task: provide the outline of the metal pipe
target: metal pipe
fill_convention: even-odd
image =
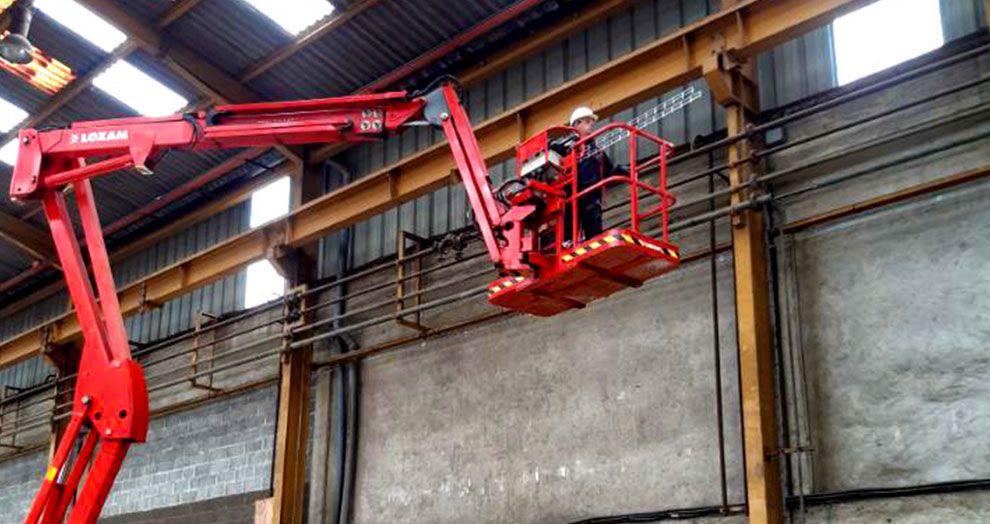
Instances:
[[[336,298],[304,308],[303,312],[309,312],[340,303],[341,302],[376,291],[380,291],[386,289],[396,286],[396,284],[437,272],[441,270],[454,267],[462,263],[482,257],[487,256],[487,252],[480,252],[455,261],[446,263],[408,274],[400,278],[380,284],[361,289],[345,296]]]
[[[711,288],[710,289],[713,345],[713,374],[715,386],[716,421],[718,452],[718,463],[721,504],[723,508],[728,508],[727,477],[725,450],[723,402],[721,372],[721,361],[718,290],[717,263],[716,244],[717,246],[716,219],[709,221],[709,248],[710,254],[709,263]],[[715,191],[715,178],[713,172],[709,177],[709,192]],[[714,163],[713,154],[709,153],[709,165]],[[716,202],[710,201],[710,210],[714,211]]]
[[[960,113],[946,116],[933,118],[901,130],[863,143],[856,147],[785,169],[779,170],[754,178],[749,181],[679,203],[671,208],[671,212],[680,210],[721,197],[727,197],[736,192],[746,188],[766,184],[783,178],[798,172],[844,158],[877,147],[901,140],[915,134],[931,130],[990,110],[990,104],[980,104]],[[908,160],[895,160],[894,164],[900,163],[919,157],[919,154],[909,155]]]
[[[780,425],[782,430],[777,437],[778,450],[784,457],[786,480],[786,486],[790,494],[794,494],[794,483],[791,459],[792,455],[782,451],[790,445],[791,435],[790,415],[787,402],[788,399],[785,374],[783,370],[785,360],[783,350],[781,322],[778,253],[772,233],[774,229],[773,206],[772,202],[762,207],[764,226],[765,258],[768,262],[767,274],[769,289],[769,304],[771,312],[771,333],[775,360],[772,364],[772,372],[775,380],[777,408],[780,414]]]
[[[335,317],[318,320],[308,324],[299,327],[293,330],[294,334],[315,329],[345,318],[349,318],[359,314],[383,307],[395,304],[395,299],[391,297],[385,300],[364,306],[360,308],[349,311],[341,317]],[[456,285],[489,273],[493,270],[487,267],[484,269],[463,275],[457,279],[449,280],[408,293],[405,297],[410,298],[423,295],[430,292]]]
[[[334,337],[344,333],[394,320],[413,313],[424,311],[486,293],[489,285],[485,284],[439,299],[416,306],[404,309],[400,312],[383,315],[335,330],[290,343],[290,349],[295,349],[322,340]]]
[[[298,293],[298,296],[303,297],[330,289],[393,267],[397,261],[389,261],[371,267],[338,280],[333,280],[327,283],[318,285]],[[272,301],[242,312],[214,323],[200,331],[199,335],[208,330],[214,330],[238,321],[246,319],[256,314],[283,306],[285,300],[280,301]],[[154,351],[160,348],[193,338],[197,334],[191,331],[181,335],[167,339],[133,352],[135,357]],[[432,247],[407,257],[402,260],[412,260],[426,255],[436,250]]]
[[[910,153],[880,164],[824,180],[812,182],[794,190],[778,195],[776,200],[783,200],[791,198],[819,189],[831,186],[877,171],[929,156],[946,150],[980,141],[990,137],[990,131],[986,131],[976,135],[948,143],[944,145],[939,145]]]
[[[140,356],[194,337],[213,330],[236,321],[244,320],[254,315],[283,305],[284,301],[272,301],[272,302],[220,322],[214,324],[198,332],[188,332],[178,337],[167,340],[135,352],[133,356]],[[285,315],[261,324],[242,329],[205,343],[196,348],[192,348],[163,357],[155,361],[141,363],[145,368],[165,362],[191,353],[196,350],[222,343],[272,325],[285,321]],[[303,313],[309,312],[372,292],[394,286],[396,282],[389,282],[360,290],[352,294],[303,309]],[[483,251],[450,263],[443,264],[406,276],[403,280],[414,278],[452,267],[485,255]],[[391,262],[374,267],[372,271],[362,272],[362,277],[395,265]],[[323,286],[322,290],[342,285],[354,279],[349,277],[333,281],[333,285]],[[315,293],[314,289],[302,291],[299,295],[303,296]],[[67,380],[76,377],[72,375],[60,380]],[[410,256],[401,260],[409,260],[417,257]],[[434,251],[432,248],[423,251]]]
[[[822,131],[797,140],[789,141],[782,145],[756,152],[753,157],[758,159],[782,152],[870,122],[898,113],[977,86],[990,81],[990,75],[984,75],[979,78],[936,92],[922,98],[908,102],[868,116],[846,122],[839,126]],[[736,166],[731,162],[726,162],[713,167],[709,161],[709,167],[704,170],[681,177],[669,184],[671,189],[705,178],[711,174],[720,172]],[[621,202],[608,207],[603,211],[610,211],[619,208],[627,204]],[[691,155],[705,148],[697,148],[690,151]],[[652,196],[648,195],[647,200],[652,201]],[[739,162],[750,162],[749,158]],[[681,156],[671,159],[672,163]],[[735,136],[744,137],[745,133]]]

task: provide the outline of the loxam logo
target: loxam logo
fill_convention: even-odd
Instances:
[[[124,140],[128,139],[128,130],[120,130],[118,131],[104,131],[79,134],[74,133],[70,135],[70,144],[84,143],[82,144],[91,143]]]

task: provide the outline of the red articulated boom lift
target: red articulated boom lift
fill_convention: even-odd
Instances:
[[[667,210],[674,200],[666,191],[666,160],[671,144],[626,124],[614,124],[572,144],[570,152],[562,155],[550,148],[553,137],[572,132],[569,128],[552,128],[517,147],[519,175],[494,191],[475,137],[454,85],[448,82],[423,96],[399,92],[311,100],[219,106],[206,111],[156,118],[132,118],[74,123],[62,129],[22,130],[10,194],[13,199],[41,199],[84,338],[71,418],[27,517],[27,523],[58,523],[68,518],[69,523],[93,523],[97,519],[130,445],[145,441],[149,417],[148,396],[142,368],[132,359],[89,179],[129,168],[152,175],[156,161],[173,148],[187,150],[376,140],[410,125],[429,124],[444,130],[488,253],[502,276],[490,285],[489,301],[500,306],[541,316],[553,315],[640,283],[677,265],[678,249],[667,240]],[[575,212],[579,196],[619,184],[628,185],[631,195],[629,227],[612,229],[581,243],[564,238],[564,209],[570,205]],[[629,176],[612,176],[578,193],[574,168],[592,141],[617,128],[631,134]],[[92,269],[92,282],[67,210],[64,190],[73,187]],[[640,221],[653,216],[661,217],[660,239],[640,233]],[[636,139],[651,141],[653,154],[643,161],[637,160]],[[649,185],[638,177],[643,170],[658,171],[659,184]],[[640,199],[648,195],[656,197],[655,207],[640,211]],[[572,230],[577,235],[577,212]]]

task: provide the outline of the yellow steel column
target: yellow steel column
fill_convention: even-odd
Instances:
[[[271,517],[272,524],[304,524],[306,477],[307,444],[309,437],[309,415],[312,368],[312,346],[307,346],[283,353],[280,368],[279,394],[274,462],[273,467],[273,495]],[[288,247],[276,244],[269,258],[282,275],[294,286],[303,285],[312,277],[315,271],[314,258],[315,246]],[[321,194],[323,177],[321,165],[308,168],[300,161],[295,167],[291,182],[291,208],[295,209]],[[284,346],[286,351],[291,341],[290,326],[303,320],[299,312],[303,302],[288,301],[285,313],[288,317],[298,317],[296,321],[286,320]]]
[[[761,211],[748,208],[733,216],[731,220],[735,274],[736,318],[738,337],[747,493],[748,522],[774,524],[782,522],[783,506],[777,450],[769,296],[764,223]],[[705,64],[704,75],[714,98],[725,107],[727,127],[730,136],[745,132],[750,119],[758,110],[758,99],[752,64],[732,60],[732,51],[726,50],[711,57]],[[730,183],[735,186],[745,183],[757,175],[757,166],[748,160],[755,144],[749,138],[731,144],[728,151]],[[731,203],[738,204],[752,199],[754,190],[748,189],[732,194]]]
[[[277,524],[303,524],[306,462],[306,453],[309,429],[309,415],[312,354],[312,347],[305,347],[284,354],[281,363],[273,480],[272,523]]]

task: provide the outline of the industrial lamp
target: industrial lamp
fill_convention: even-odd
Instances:
[[[32,47],[27,37],[31,22],[32,16],[33,0],[22,0],[13,6],[11,11],[10,34],[0,42],[0,58],[8,62],[16,64],[26,64],[32,61]]]

